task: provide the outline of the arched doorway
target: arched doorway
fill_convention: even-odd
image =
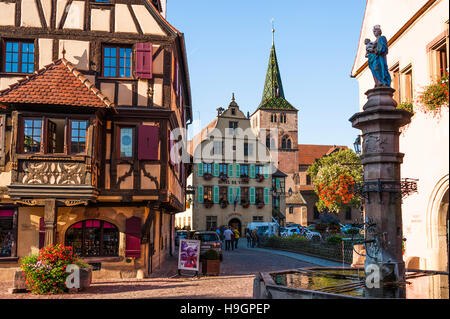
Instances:
[[[445,271],[449,271],[449,221],[449,176],[447,175],[439,181],[434,189],[429,203],[428,216],[428,246],[432,253],[431,259],[427,263],[427,269],[432,270]]]
[[[230,226],[232,229],[237,228],[237,229],[242,236],[241,223],[240,219],[234,218],[229,221],[228,226]]]

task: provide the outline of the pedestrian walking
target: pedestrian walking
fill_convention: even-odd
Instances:
[[[247,228],[246,231],[246,232],[247,248],[251,248],[252,246],[252,235],[251,230]]]
[[[240,236],[240,232],[239,231],[237,228],[234,228],[233,232],[234,231],[235,238],[234,236],[234,246],[237,250],[238,247],[238,244]]]
[[[225,241],[225,250],[229,251],[231,247],[232,249],[232,237],[233,233],[227,226],[223,234]]]
[[[258,246],[259,246],[259,238],[257,232],[257,228],[255,228],[252,232],[252,247],[254,248]]]

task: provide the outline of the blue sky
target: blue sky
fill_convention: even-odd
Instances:
[[[200,119],[203,127],[217,115],[216,108],[228,106],[233,91],[241,111],[253,113],[261,101],[272,38],[270,19],[275,19],[275,43],[286,99],[299,110],[299,144],[317,144],[346,145],[353,148],[353,143],[359,131],[353,128],[348,120],[358,109],[358,87],[356,79],[349,78],[356,51],[366,2],[362,0],[335,1],[331,0],[226,0],[168,0],[167,20],[185,35],[189,67],[194,115],[195,120]]]

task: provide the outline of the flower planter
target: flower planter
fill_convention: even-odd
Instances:
[[[250,205],[250,203],[248,202],[245,202],[241,203],[241,204],[243,208],[248,208]]]
[[[247,177],[242,177],[242,179],[241,179],[243,183],[248,183],[249,182],[249,178]]]
[[[262,175],[257,175],[256,178],[257,182],[261,182],[260,183],[264,181],[264,176]]]
[[[225,202],[221,202],[220,205],[221,208],[224,209],[229,205]]]
[[[219,275],[220,273],[220,260],[204,260],[202,263],[202,273],[205,275]]]
[[[213,177],[214,176],[208,173],[205,173],[207,174],[203,174],[205,175],[203,176],[205,180],[211,180]]]
[[[17,269],[14,275],[13,288],[12,292],[15,293],[21,292],[25,292],[29,290],[28,286],[26,285],[26,281],[24,277],[25,273],[19,269]],[[90,267],[86,268],[80,268],[80,288],[75,290],[79,291],[83,290],[91,286],[92,280],[92,269],[93,268]]]
[[[204,203],[205,208],[211,208],[213,206],[213,202],[208,202]]]
[[[264,208],[265,204],[263,203],[258,203],[257,206],[258,209],[260,209]]]
[[[226,182],[228,180],[227,176],[223,175],[220,176],[220,181],[222,182]]]

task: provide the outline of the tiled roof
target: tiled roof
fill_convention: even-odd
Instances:
[[[325,145],[298,145],[299,165],[310,165],[314,163],[316,159],[318,159],[326,155],[328,155],[339,149],[347,149],[347,146]]]
[[[29,75],[13,84],[7,89],[0,91],[0,102],[5,103],[46,104],[89,107],[115,109],[114,104],[67,60],[63,58],[57,60],[32,74]]]
[[[297,193],[292,194],[292,196],[287,196],[286,199],[286,204],[289,205],[306,205],[307,203],[306,201],[300,192],[295,192]]]

